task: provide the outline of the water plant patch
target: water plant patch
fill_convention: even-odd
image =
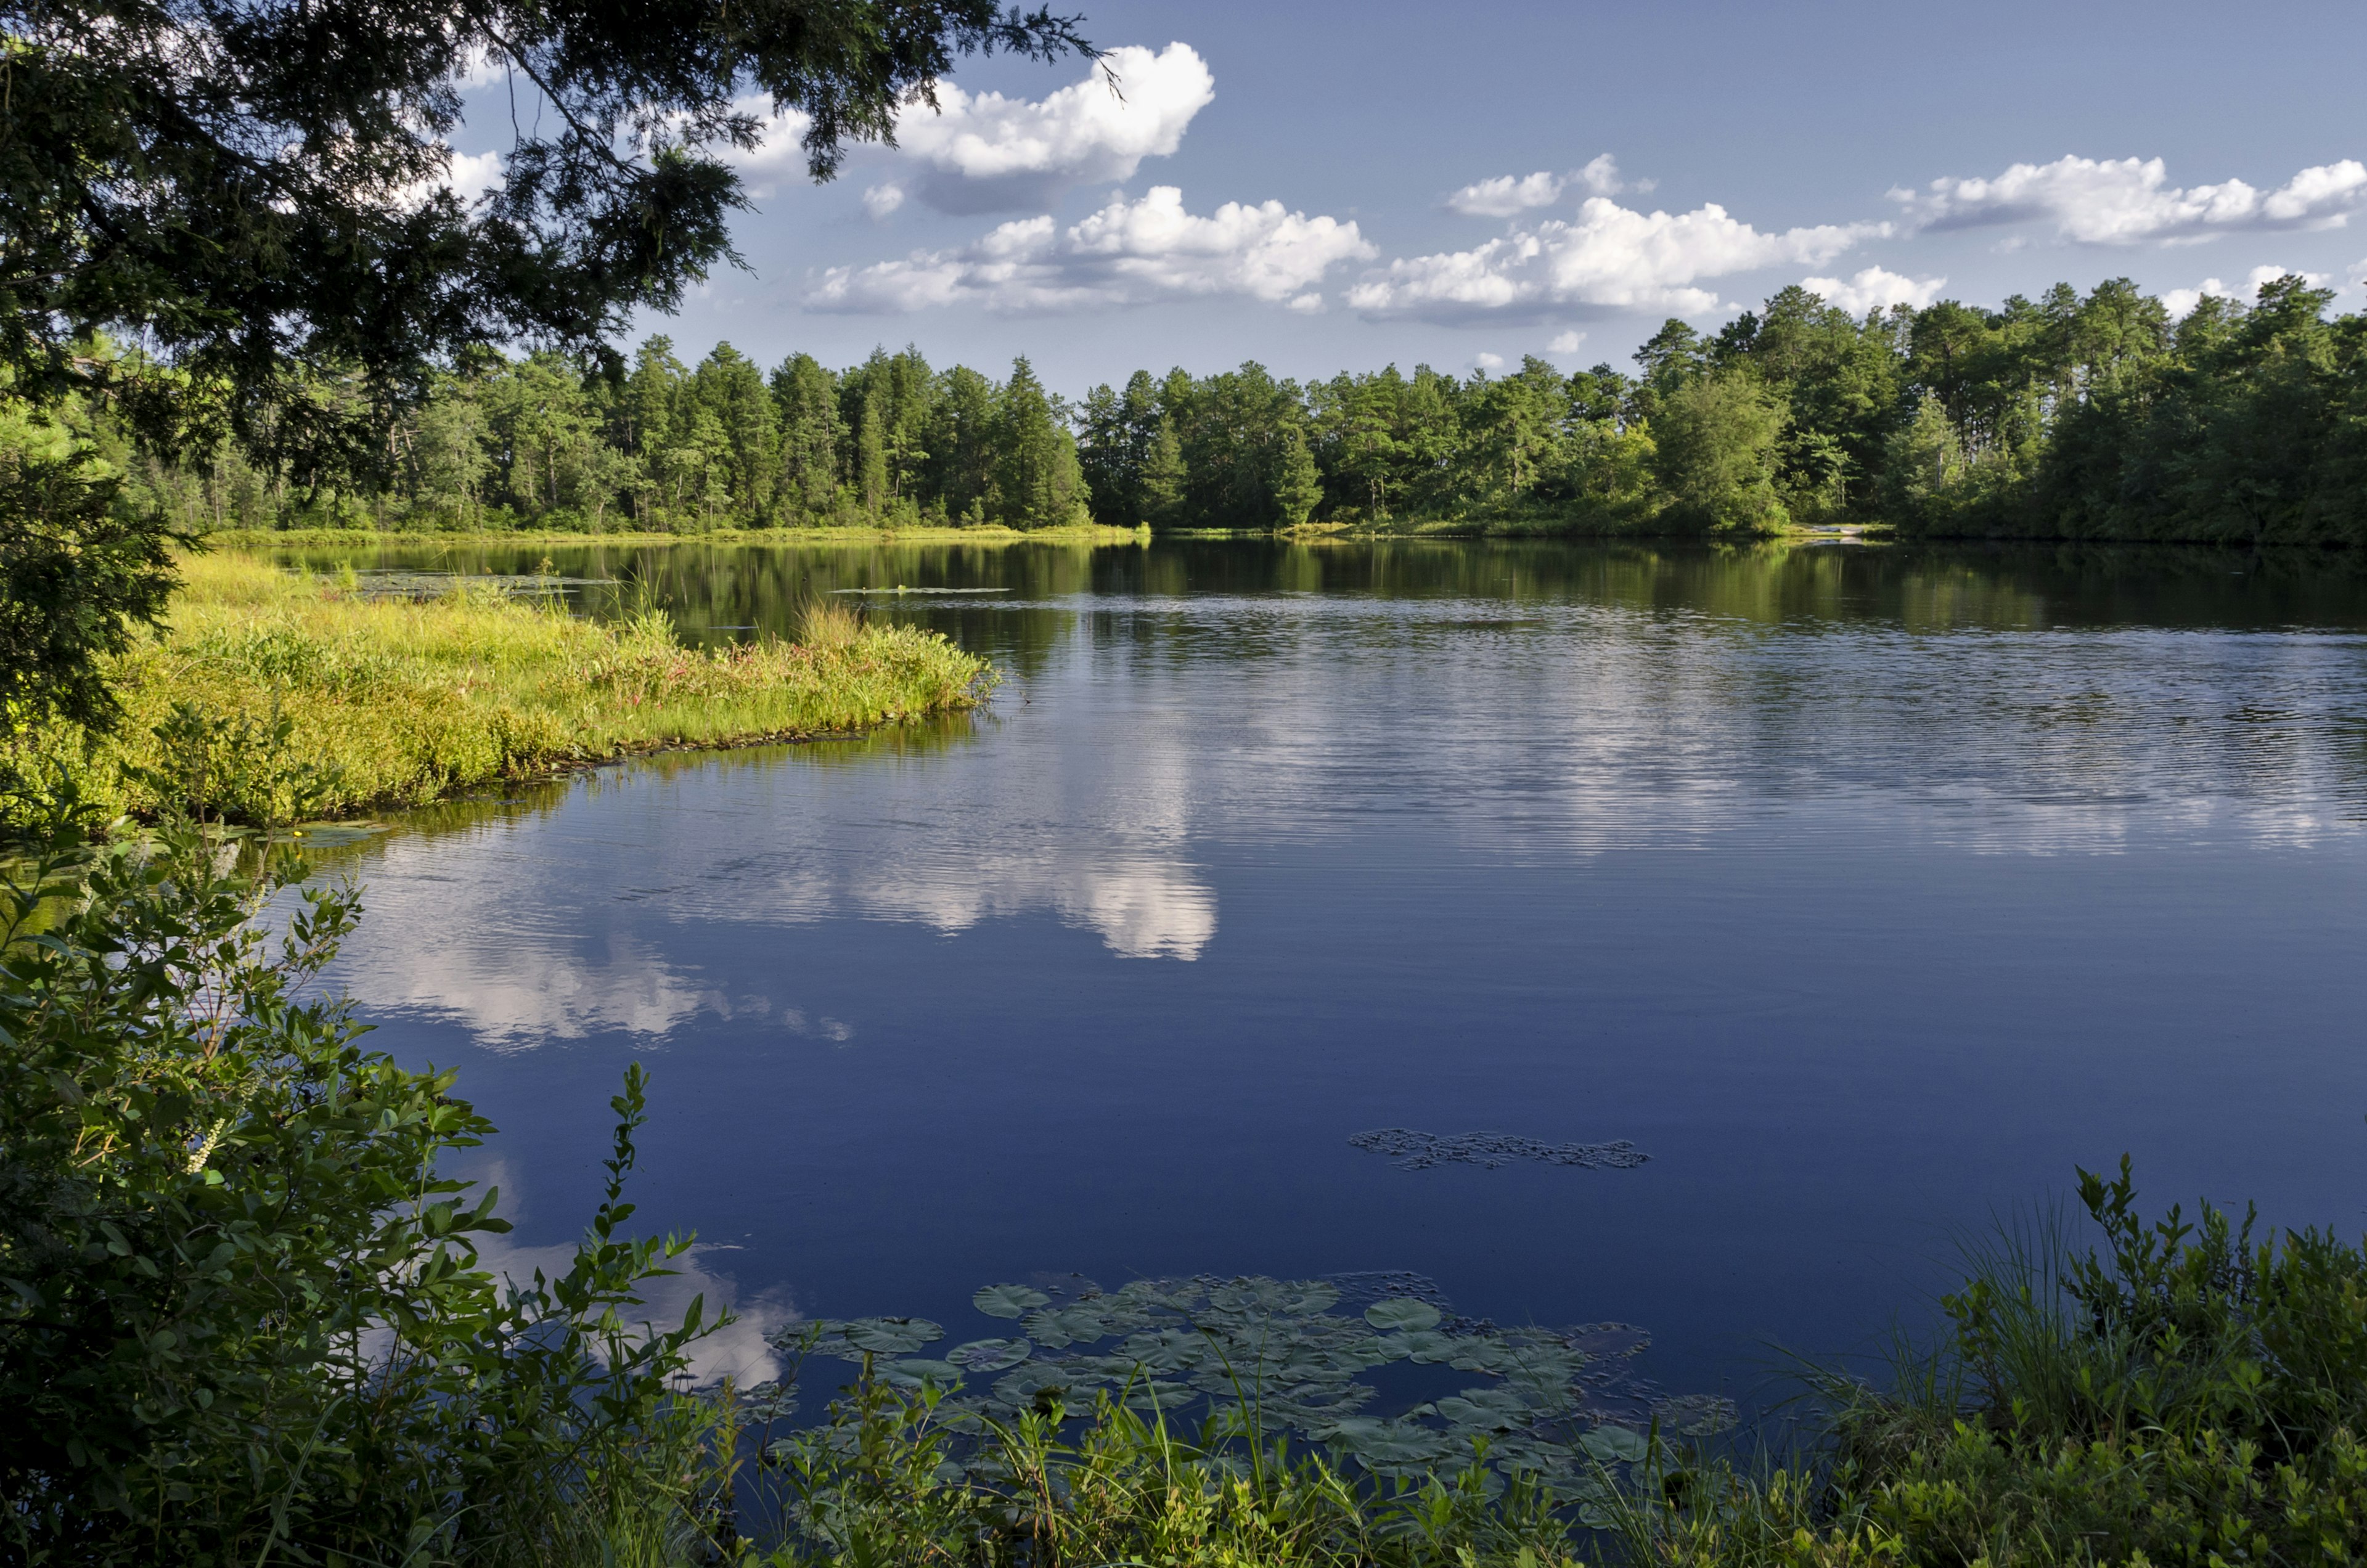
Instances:
[[[1668,1396],[1636,1371],[1648,1337],[1625,1324],[1508,1327],[1455,1314],[1433,1281],[1415,1274],[1374,1273],[1296,1280],[1261,1277],[1141,1280],[1107,1292],[1085,1280],[1068,1285],[990,1284],[972,1298],[980,1314],[1019,1329],[934,1352],[946,1330],[923,1318],[888,1317],[823,1320],[788,1325],[773,1339],[791,1359],[790,1383],[813,1356],[857,1363],[888,1386],[940,1394],[936,1416],[951,1432],[979,1438],[1025,1416],[1084,1418],[1103,1398],[1184,1430],[1294,1436],[1335,1450],[1382,1479],[1457,1472],[1476,1464],[1506,1476],[1525,1472],[1580,1494],[1613,1468],[1643,1459],[1655,1428],[1701,1437],[1733,1425],[1733,1405],[1713,1395]],[[1378,1414],[1375,1372],[1412,1401],[1399,1414]],[[786,1389],[759,1392],[777,1410]]]
[[[1347,1140],[1352,1146],[1389,1156],[1399,1169],[1422,1169],[1448,1163],[1470,1164],[1491,1169],[1521,1160],[1593,1169],[1629,1169],[1643,1166],[1650,1157],[1626,1140],[1592,1144],[1549,1144],[1532,1138],[1496,1132],[1478,1132],[1444,1136],[1404,1128],[1385,1128],[1358,1133]]]

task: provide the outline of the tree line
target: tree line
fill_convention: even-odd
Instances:
[[[767,372],[724,343],[692,367],[656,336],[617,374],[566,354],[483,355],[436,379],[424,399],[388,423],[384,457],[367,478],[296,491],[226,450],[209,465],[143,465],[153,497],[191,526],[333,524],[464,529],[539,527],[677,531],[835,525],[1297,528],[1750,536],[1795,524],[1885,523],[1915,536],[2275,542],[2367,543],[2367,315],[2330,315],[2331,293],[2292,276],[2266,286],[2254,304],[2209,296],[2180,320],[2124,278],[1980,310],[1954,301],[1854,315],[1794,286],[1707,335],[1672,318],[1637,353],[1632,374],[1604,364],[1569,375],[1535,356],[1506,375],[1387,369],[1298,384],[1253,363],[1208,376],[1141,371],[1071,403],[1048,390],[1024,357],[999,381],[962,365],[937,371],[912,347],[836,372],[798,353]]]

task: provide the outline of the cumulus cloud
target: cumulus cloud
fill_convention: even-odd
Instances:
[[[2181,320],[2191,312],[2205,296],[2217,297],[2248,305],[2255,303],[2263,286],[2296,271],[2284,266],[2271,265],[2253,267],[2242,286],[2230,287],[2215,277],[2205,279],[2198,288],[2169,289],[2159,296],[2172,320]],[[2328,275],[2305,272],[2299,274],[2311,287],[2321,287],[2330,280]],[[2355,277],[2367,266],[2364,262],[2360,268],[2352,269]]]
[[[1130,179],[1145,157],[1172,155],[1192,118],[1215,97],[1213,77],[1206,62],[1190,46],[1175,41],[1158,52],[1136,45],[1112,50],[1083,79],[1037,100],[968,93],[949,83],[939,87],[937,110],[917,102],[899,113],[896,138],[904,153],[925,166],[918,194],[932,206],[960,214],[1039,207],[1071,186]]]
[[[1506,175],[1488,179],[1462,187],[1448,197],[1445,205],[1453,211],[1471,216],[1509,217],[1534,209],[1551,206],[1560,199],[1565,182],[1561,176],[1542,170],[1523,177]]]
[[[1826,225],[1763,234],[1713,203],[1682,214],[1629,209],[1603,196],[1582,201],[1577,221],[1548,220],[1467,250],[1392,261],[1385,272],[1349,289],[1348,302],[1368,317],[1411,316],[1448,321],[1494,316],[1653,310],[1696,315],[1717,309],[1717,296],[1696,281],[1785,263],[1820,264],[1866,238],[1888,233],[1888,225]]]
[[[481,44],[470,46],[462,56],[455,74],[455,85],[463,92],[477,90],[505,79],[510,69],[507,58],[499,51]]]
[[[1104,208],[1063,230],[1048,215],[1002,223],[971,245],[956,250],[915,252],[901,260],[827,269],[807,293],[804,303],[811,310],[893,313],[970,302],[1003,312],[1044,312],[1147,303],[1181,297],[1235,294],[1305,310],[1321,308],[1319,286],[1330,267],[1375,254],[1353,223],[1285,209],[1279,201],[1224,204],[1208,216],[1190,214],[1175,186],[1154,186],[1137,201],[1115,195]]]
[[[1632,186],[1623,182],[1613,156],[1604,152],[1568,175],[1541,171],[1523,176],[1501,175],[1462,187],[1446,199],[1449,209],[1469,216],[1512,217],[1528,210],[1549,207],[1559,201],[1566,192],[1580,186],[1598,196],[1614,196],[1630,189],[1649,190],[1653,182],[1647,181]]]
[[[446,160],[445,175],[413,183],[397,193],[397,202],[404,210],[413,210],[425,204],[439,189],[449,188],[464,206],[471,205],[501,185],[504,177],[504,161],[499,152],[459,153],[446,146],[439,148]]]
[[[869,187],[865,191],[862,200],[866,213],[876,220],[883,220],[899,209],[905,201],[905,194],[899,185],[889,183]]]
[[[1934,302],[1946,281],[1944,276],[1918,279],[1894,273],[1876,265],[1863,269],[1844,283],[1841,279],[1812,276],[1804,279],[1801,287],[1822,297],[1828,303],[1856,315],[1904,303],[1919,310]]]
[[[1482,351],[1473,355],[1473,362],[1476,367],[1484,372],[1492,372],[1502,368],[1506,362],[1504,356],[1491,352]]]
[[[1550,353],[1566,355],[1577,353],[1585,340],[1586,334],[1582,332],[1572,330],[1561,333],[1548,342],[1547,348]]]
[[[1192,118],[1214,97],[1213,75],[1195,51],[1179,41],[1158,52],[1135,45],[1113,50],[1080,81],[1036,100],[967,91],[949,82],[938,85],[936,109],[918,101],[901,107],[895,119],[896,149],[886,156],[918,167],[916,177],[873,189],[896,188],[944,211],[965,214],[1045,207],[1074,186],[1130,179],[1145,157],[1173,154]],[[800,110],[772,111],[769,99],[755,96],[735,106],[763,120],[757,147],[722,153],[740,167],[753,195],[767,198],[787,180],[802,177],[807,163],[801,141],[811,122]]]
[[[1945,229],[2036,222],[2053,223],[2060,239],[2085,243],[2191,243],[2228,231],[2338,228],[2367,203],[2367,165],[2351,159],[2304,169],[2274,190],[2263,192],[2240,180],[2188,187],[2170,186],[2163,159],[2096,160],[2067,155],[2046,164],[2017,164],[1993,178],[1935,179],[1924,191],[1895,189],[1889,193],[1916,227]]]

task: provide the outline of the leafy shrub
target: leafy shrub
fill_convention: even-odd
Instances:
[[[604,1532],[693,1540],[715,1508],[719,1406],[676,1396],[690,1343],[713,1326],[696,1302],[679,1326],[648,1331],[628,1322],[639,1289],[688,1244],[623,1237],[644,1077],[636,1066],[613,1103],[618,1118],[606,1197],[564,1276],[505,1283],[478,1266],[474,1237],[503,1230],[494,1194],[436,1175],[437,1157],[491,1132],[443,1073],[412,1071],[367,1048],[342,1002],[303,994],[355,923],[359,904],[350,888],[307,888],[276,937],[256,918],[301,869],[284,861],[242,874],[238,841],[183,828],[94,837],[53,816],[39,843],[0,873],[0,1535],[9,1560],[28,1563],[485,1562],[580,1560]]]

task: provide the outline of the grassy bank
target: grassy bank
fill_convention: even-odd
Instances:
[[[1001,545],[1029,543],[1120,545],[1149,543],[1150,529],[1088,525],[1025,530],[984,525],[960,527],[909,527],[824,526],[775,529],[720,528],[693,533],[612,531],[595,532],[521,529],[476,532],[313,528],[221,530],[207,535],[208,542],[221,547],[244,548],[332,547],[373,547],[381,546],[595,545],[640,546],[694,543],[787,545],[899,543]]]
[[[425,602],[363,599],[328,580],[295,575],[236,555],[190,558],[165,626],[114,661],[109,679],[127,714],[115,737],[87,744],[55,731],[31,738],[31,746],[77,757],[86,795],[141,812],[171,799],[235,820],[284,820],[424,803],[455,792],[652,750],[742,744],[856,729],[973,706],[990,680],[985,664],[931,632],[863,622],[844,607],[818,607],[800,643],[768,641],[713,651],[684,648],[662,614],[608,626],[475,590]]]

